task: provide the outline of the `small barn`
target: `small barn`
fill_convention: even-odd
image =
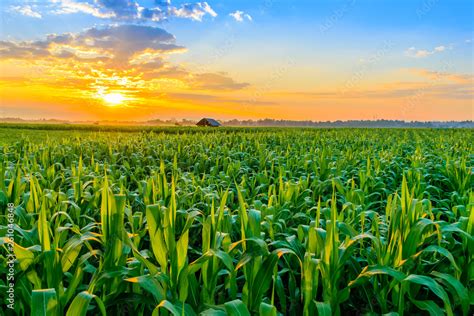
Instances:
[[[211,118],[203,118],[196,124],[197,126],[206,127],[217,127],[221,126],[221,124],[215,120]]]

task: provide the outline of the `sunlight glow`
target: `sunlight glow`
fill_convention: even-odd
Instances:
[[[109,93],[101,96],[103,100],[107,103],[108,106],[116,106],[121,104],[124,102],[125,98],[121,93]]]

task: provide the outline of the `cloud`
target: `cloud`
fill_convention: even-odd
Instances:
[[[422,83],[401,82],[392,84],[384,89],[369,91],[364,94],[364,97],[373,98],[419,98],[454,99],[469,99],[474,96],[472,86],[464,84],[444,83],[432,83],[430,82]]]
[[[247,83],[239,83],[235,82],[232,78],[228,77],[226,73],[204,73],[200,74],[193,75],[193,86],[201,89],[212,90],[240,90],[250,85]]]
[[[44,85],[49,89],[74,89],[77,95],[83,95],[86,101],[96,98],[99,91],[102,95],[107,91],[119,91],[131,100],[139,98],[146,103],[143,95],[155,91],[203,91],[228,92],[245,88],[249,84],[237,82],[225,73],[194,73],[182,66],[173,64],[168,60],[168,55],[186,52],[186,48],[177,44],[174,36],[161,28],[145,25],[120,24],[100,27],[93,27],[77,33],[51,34],[40,40],[32,41],[0,41],[0,62],[12,69],[12,75],[27,78],[31,86]]]
[[[168,17],[167,12],[162,10],[161,8],[149,8],[151,9],[146,8],[142,8],[140,12],[140,15],[141,19],[155,21],[153,22],[158,22],[166,20]]]
[[[451,45],[447,46],[441,45],[434,48],[432,51],[424,49],[419,50],[414,47],[411,47],[406,50],[405,53],[406,56],[414,58],[424,58],[431,55],[438,53],[443,52],[449,49],[451,49],[454,47]]]
[[[69,14],[82,13],[91,15],[98,18],[114,18],[115,14],[112,12],[106,12],[102,11],[99,7],[97,7],[90,3],[86,2],[77,2],[74,0],[52,0],[53,3],[57,5],[55,9],[51,13],[59,15],[65,14]]]
[[[231,98],[213,95],[206,94],[186,93],[167,93],[166,95],[170,100],[175,101],[184,101],[196,103],[209,104],[219,104],[217,105],[229,103],[234,104],[238,104],[240,105],[246,102],[246,98]],[[255,102],[255,105],[273,105],[276,103],[269,101],[267,102],[265,101]]]
[[[207,2],[199,2],[197,3],[190,3],[184,4],[179,8],[173,7],[169,9],[173,16],[184,18],[188,18],[197,21],[202,21],[203,16],[207,14],[211,15],[212,17],[216,17],[217,13],[211,8]]]
[[[474,76],[470,74],[464,74],[445,72],[440,72],[423,69],[409,69],[409,72],[426,79],[423,81],[409,81],[393,82],[377,85],[367,89],[352,89],[351,91],[339,90],[326,90],[299,92],[280,92],[275,94],[279,96],[294,97],[301,97],[312,101],[334,99],[332,100],[345,99],[351,100],[356,99],[373,99],[377,100],[390,99],[398,99],[403,100],[416,98],[425,99],[468,100],[474,98]]]
[[[114,58],[120,61],[129,61],[131,57],[139,53],[159,54],[177,52],[182,52],[184,48],[175,44],[175,37],[171,34],[160,28],[142,25],[119,25],[117,26],[111,26],[104,28],[91,28],[76,37],[76,42],[85,45],[111,52],[114,54]]]
[[[433,81],[449,81],[461,84],[474,84],[474,76],[469,74],[462,74],[443,72],[433,71],[425,69],[410,69],[410,73],[411,72],[415,74],[426,78]]]
[[[25,16],[27,16],[35,18],[42,18],[42,15],[38,12],[34,11],[32,6],[28,5],[25,5],[21,6],[11,6],[10,9],[11,11],[19,13]]]
[[[234,12],[229,14],[234,20],[238,22],[243,22],[245,18],[246,19],[250,21],[252,21],[253,20],[251,16],[250,15],[243,12],[243,11],[238,10]]]
[[[112,63],[127,63],[141,53],[147,53],[152,56],[165,53],[182,52],[185,48],[175,44],[175,37],[171,34],[160,28],[142,25],[116,25],[99,28],[96,27],[85,30],[84,32],[73,34],[68,33],[59,35],[53,34],[48,35],[45,40],[26,42],[22,42],[4,41],[0,42],[0,58],[5,59],[10,58],[14,58],[18,59],[32,57],[75,57],[81,59],[100,58],[108,61]],[[151,61],[149,57],[147,61]]]
[[[139,11],[140,7],[136,1],[132,0],[95,0],[95,2],[99,7],[104,9],[104,10],[113,12],[116,18],[121,19],[136,19],[140,17]]]
[[[313,101],[324,100],[336,100],[345,99],[349,100],[360,99],[372,100],[395,99],[399,99],[403,100],[407,98],[420,97],[428,99],[432,98],[441,99],[459,99],[468,100],[474,98],[474,89],[472,85],[466,84],[445,83],[441,84],[406,82],[398,82],[382,86],[375,87],[369,90],[361,90],[349,92],[342,94],[337,91],[300,92],[293,92],[273,93],[280,97],[282,96],[298,97]]]
[[[197,21],[202,21],[204,16],[209,15],[213,17],[218,15],[207,2],[185,3],[178,7],[172,6],[170,0],[156,0],[153,7],[143,7],[135,0],[52,0],[57,5],[53,12],[55,14],[65,14],[82,13],[91,15],[98,18],[105,18],[117,20],[134,21],[147,21],[149,20],[157,22],[166,20],[172,17],[185,18]]]
[[[420,58],[428,56],[430,53],[426,50],[416,50],[416,48],[414,47],[410,47],[405,53],[406,56]]]
[[[24,42],[22,43],[18,43],[7,41],[0,41],[0,59],[25,59],[39,57],[46,57],[50,55],[50,54],[46,47],[42,44],[38,42],[38,45],[31,43]]]

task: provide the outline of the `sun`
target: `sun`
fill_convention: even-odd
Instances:
[[[121,104],[125,101],[125,97],[120,93],[115,93],[109,93],[102,95],[102,99],[106,102],[108,106],[116,106]]]

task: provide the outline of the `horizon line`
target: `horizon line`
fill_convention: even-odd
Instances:
[[[102,122],[103,123],[119,123],[126,124],[124,123],[140,124],[144,125],[148,123],[158,122],[167,123],[178,123],[183,122],[196,123],[201,119],[183,118],[155,118],[147,120],[109,120],[105,119],[95,120],[76,120],[53,118],[42,118],[32,119],[17,117],[0,117],[0,123],[15,123],[15,121],[19,123],[23,122],[26,123],[30,122],[32,123],[51,122],[77,124],[86,124],[90,123],[95,124]],[[235,121],[240,122],[252,122],[256,123],[268,121],[278,122],[299,123],[311,123],[315,124],[322,123],[341,123],[362,122],[366,123],[371,122],[386,122],[409,123],[473,123],[474,119],[458,120],[409,120],[380,118],[372,119],[328,120],[324,121],[308,120],[277,119],[273,118],[246,119],[230,118],[232,119],[214,119],[222,123]],[[203,118],[213,118],[208,116],[203,116]]]

